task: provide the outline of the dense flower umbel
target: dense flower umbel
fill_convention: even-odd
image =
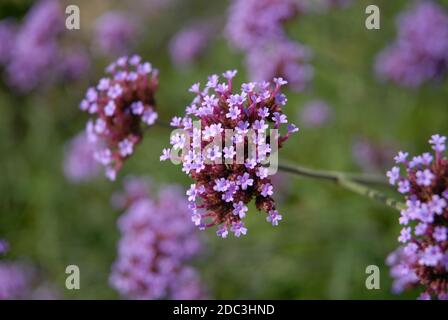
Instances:
[[[300,3],[294,0],[233,0],[229,10],[229,16],[226,28],[226,34],[231,43],[237,48],[243,50],[249,50],[271,41],[274,39],[285,38],[284,23],[294,18],[300,12],[301,8]]]
[[[58,61],[58,45],[57,38],[63,30],[64,24],[64,16],[58,1],[52,0],[42,0],[36,2],[24,19],[23,25],[18,28],[10,53],[9,63],[6,67],[8,83],[19,91],[29,91],[34,88],[41,82],[44,76],[46,81],[53,76],[55,61]]]
[[[23,299],[28,297],[30,288],[29,287],[29,280],[27,276],[26,268],[22,264],[14,262],[8,261],[0,261],[0,300],[19,299]]]
[[[278,148],[298,129],[292,124],[288,125],[286,135],[259,139],[260,133],[264,134],[271,123],[275,129],[285,126],[288,121],[282,110],[288,99],[279,90],[287,82],[280,78],[274,79],[274,85],[268,82],[258,83],[254,82],[241,84],[241,92],[235,92],[232,79],[236,75],[236,70],[223,73],[225,80],[220,83],[217,75],[210,76],[205,88],[201,91],[199,83],[192,86],[190,92],[196,93],[196,97],[186,109],[186,114],[183,118],[175,117],[172,121],[172,126],[182,129],[180,133],[174,133],[171,138],[172,150],[164,149],[161,160],[168,160],[171,152],[180,149],[189,149],[182,156],[183,169],[195,182],[187,192],[192,221],[201,229],[219,225],[218,236],[226,238],[230,229],[237,237],[248,232],[242,221],[248,211],[247,204],[255,198],[256,207],[268,214],[267,221],[276,226],[282,217],[276,210],[273,198],[273,188],[268,175],[268,169],[262,166],[262,162],[270,155],[273,140],[278,137]],[[257,153],[249,152],[249,145],[256,145]],[[214,143],[220,138],[224,142],[225,148]],[[239,160],[240,149],[244,151]],[[196,124],[196,118],[200,124],[200,129]],[[205,152],[197,152],[198,147]],[[232,137],[227,133],[231,130]],[[244,146],[238,150],[238,145]]]
[[[445,75],[448,69],[448,15],[444,9],[432,1],[423,1],[418,3],[408,11],[398,17],[398,37],[396,41],[393,45],[383,51],[378,57],[376,64],[376,69],[379,76],[384,79],[393,81],[404,86],[413,87],[417,87],[428,81],[440,78]]]
[[[403,226],[398,241],[403,243],[403,248],[390,260],[400,260],[390,262],[394,267],[393,275],[396,279],[396,288],[403,289],[409,285],[419,283],[426,288],[422,298],[435,297],[445,300],[448,296],[448,186],[448,159],[442,154],[445,150],[445,144],[446,138],[435,134],[429,141],[436,154],[425,153],[408,160],[408,153],[400,152],[395,159],[397,163],[405,166],[405,175],[401,175],[399,166],[394,167],[387,173],[390,183],[397,186],[399,192],[406,196],[406,209],[402,210],[399,222]]]
[[[280,76],[288,80],[288,87],[295,91],[303,91],[313,78],[314,72],[313,68],[309,63],[313,54],[310,49],[296,42],[281,39],[250,50],[246,58],[246,62],[249,72],[251,80],[256,81],[262,81],[271,79]]]
[[[205,297],[198,273],[186,263],[199,252],[200,248],[199,238],[192,225],[188,223],[189,214],[186,201],[181,190],[173,186],[162,187],[158,195],[149,192],[147,182],[138,178],[132,178],[126,181],[124,193],[114,197],[114,203],[125,207],[126,211],[118,223],[122,237],[118,246],[118,257],[113,266],[110,278],[110,284],[124,297],[132,299],[158,299],[162,298],[179,299],[197,299]]]
[[[154,94],[158,86],[158,71],[152,68],[151,64],[147,62],[142,62],[140,57],[135,55],[131,57],[122,57],[108,67],[107,72],[112,76],[102,78],[96,87],[92,87],[87,90],[86,96],[80,105],[81,109],[96,116],[96,120],[90,120],[87,125],[87,133],[89,140],[97,145],[97,150],[94,155],[96,160],[106,168],[106,175],[109,179],[114,180],[117,172],[122,168],[123,161],[133,154],[135,145],[141,141],[143,135],[141,124],[151,125],[155,123],[157,116],[155,109],[155,103]]]
[[[104,14],[97,19],[95,27],[96,41],[98,47],[103,53],[120,55],[130,53],[128,52],[135,40],[139,31],[138,25],[134,16],[123,12],[116,11],[112,11]]]
[[[171,40],[169,46],[171,59],[177,66],[185,66],[194,62],[203,54],[209,43],[210,38],[214,34],[210,31],[213,26],[208,23],[201,22],[186,27],[175,34]]]
[[[83,132],[73,138],[68,144],[63,164],[63,171],[66,178],[73,182],[80,182],[89,180],[97,176],[100,168],[98,162],[94,159],[95,148],[95,144],[88,141],[87,135]]]

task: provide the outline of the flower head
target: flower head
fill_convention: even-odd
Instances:
[[[114,202],[125,208],[125,212],[118,222],[121,233],[121,237],[118,247],[118,256],[112,268],[110,283],[123,297],[134,299],[159,299],[163,298],[180,299],[199,299],[205,294],[197,272],[186,263],[200,251],[200,244],[197,234],[193,232],[193,226],[187,222],[190,215],[187,208],[187,202],[183,197],[183,193],[177,186],[164,186],[158,193],[150,192],[147,180],[136,178],[129,178],[126,183],[124,193],[114,196]]]
[[[231,5],[226,29],[226,35],[229,40],[236,48],[246,50],[259,46],[273,39],[281,38],[285,38],[284,23],[294,18],[301,10],[301,5],[298,1],[290,0],[234,0]]]
[[[132,16],[122,12],[116,11],[112,11],[104,14],[97,19],[95,27],[96,41],[100,50],[105,53],[112,53],[117,55],[128,54],[129,49],[132,45],[138,33],[138,25]]]
[[[148,62],[142,62],[140,56],[125,57],[120,58],[106,69],[110,75],[100,80],[97,86],[88,89],[85,96],[80,105],[81,109],[97,117],[89,121],[86,128],[88,139],[96,145],[95,159],[105,167],[107,176],[113,180],[117,172],[121,169],[124,160],[133,154],[135,146],[140,142],[143,136],[142,129],[142,123],[146,125],[153,125],[157,117],[154,94],[158,87],[157,72]]]
[[[295,126],[290,125],[286,134],[281,135],[278,130],[287,126],[288,121],[282,110],[287,100],[281,92],[281,87],[286,82],[280,78],[276,79],[274,84],[267,82],[254,82],[242,84],[240,92],[235,92],[232,79],[236,74],[236,70],[223,73],[224,82],[220,84],[218,76],[212,76],[203,91],[197,83],[191,91],[197,94],[191,105],[186,107],[186,115],[182,118],[173,118],[172,125],[178,128],[171,138],[172,149],[164,149],[161,159],[166,161],[168,150],[178,152],[184,149],[189,150],[179,155],[183,169],[195,182],[187,194],[195,224],[201,229],[219,225],[217,235],[223,238],[228,236],[229,231],[238,237],[246,234],[247,230],[241,220],[245,217],[248,210],[247,205],[254,199],[258,210],[264,211],[269,215],[267,220],[276,226],[282,217],[277,213],[273,197],[274,191],[267,168],[263,166],[264,161],[269,159],[273,146],[280,148],[293,132],[297,131]]]
[[[435,153],[434,157],[426,153],[413,159],[408,163],[407,159],[408,153],[400,152],[396,158],[396,162],[403,165],[405,170],[400,172],[399,167],[395,167],[387,174],[392,185],[398,185],[399,192],[405,195],[406,201],[406,208],[402,210],[399,222],[404,226],[398,239],[403,245],[388,262],[392,267],[391,272],[395,280],[394,291],[402,291],[409,287],[421,284],[425,287],[424,296],[428,298],[434,297],[439,298],[445,297],[448,292],[448,243],[447,239],[448,213],[448,201],[446,197],[448,188],[448,159],[440,153],[445,149],[445,137],[434,135],[429,141],[433,148]]]
[[[417,87],[429,81],[438,79],[446,73],[448,69],[448,14],[444,9],[433,1],[418,1],[413,7],[399,16],[398,21],[398,37],[396,42],[379,54],[376,64],[376,71],[381,79],[390,80],[407,87]]]
[[[95,142],[89,142],[86,133],[81,133],[74,137],[68,144],[63,166],[65,176],[72,182],[79,182],[88,180],[98,175],[99,171],[99,165],[94,157],[95,147]]]

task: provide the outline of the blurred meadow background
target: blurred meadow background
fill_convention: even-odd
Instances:
[[[111,207],[111,195],[122,188],[122,180],[128,175],[149,177],[157,185],[178,183],[186,189],[191,183],[178,167],[158,161],[163,148],[169,145],[169,129],[157,125],[148,129],[143,140],[113,183],[101,175],[87,181],[72,182],[64,173],[64,164],[70,140],[84,129],[88,116],[78,108],[87,88],[102,78],[104,68],[119,56],[112,52],[100,52],[95,34],[95,24],[100,16],[111,11],[126,12],[138,26],[137,34],[127,48],[132,53],[137,53],[160,70],[159,89],[156,93],[159,117],[166,121],[181,113],[193,97],[187,90],[195,82],[205,82],[209,75],[238,68],[237,82],[247,81],[249,77],[242,52],[234,49],[224,35],[230,1],[186,0],[156,1],[88,1],[60,1],[62,7],[76,3],[81,9],[81,30],[65,31],[61,44],[69,55],[80,44],[89,60],[85,75],[72,81],[58,81],[23,92],[8,84],[5,68],[0,86],[0,236],[11,244],[5,259],[24,262],[36,269],[57,297],[67,299],[113,299],[121,297],[109,284],[110,268],[116,257],[119,234],[116,222],[122,212]],[[288,100],[284,113],[302,129],[280,151],[280,160],[315,168],[353,172],[372,172],[382,174],[393,165],[393,154],[402,149],[416,154],[427,149],[427,139],[434,133],[446,134],[448,130],[448,90],[445,81],[436,81],[412,88],[378,80],[374,68],[376,56],[397,37],[396,16],[412,4],[405,0],[355,0],[346,7],[318,11],[302,15],[286,24],[287,34],[291,39],[309,47],[313,54],[309,62],[314,69],[314,77],[303,91],[285,90]],[[324,182],[282,174],[278,178],[281,191],[277,192],[278,210],[284,215],[281,224],[274,229],[251,205],[247,219],[248,235],[241,238],[218,239],[213,229],[200,232],[203,248],[202,253],[192,262],[208,290],[208,297],[219,299],[382,299],[415,298],[416,291],[397,296],[391,292],[391,279],[385,261],[388,254],[396,248],[399,229],[397,212]],[[200,21],[210,33],[200,55],[187,63],[175,63],[170,52],[170,42],[177,32]],[[21,21],[35,1],[1,0],[0,19],[11,18]],[[364,27],[366,6],[373,3],[381,8],[381,30],[368,30]],[[71,264],[79,265],[81,273],[81,290],[65,290],[65,267]],[[381,290],[367,290],[365,286],[367,265],[378,265],[381,271]],[[311,103],[320,103],[328,114],[323,121],[314,119],[311,111],[305,109]],[[438,1],[446,9],[448,1]],[[38,82],[47,80],[43,73]]]

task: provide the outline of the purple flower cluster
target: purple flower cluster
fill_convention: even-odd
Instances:
[[[277,42],[267,43],[262,49],[250,50],[246,57],[246,61],[251,79],[258,81],[270,79],[277,76],[281,76],[287,79],[289,87],[295,91],[303,91],[307,86],[313,77],[313,68],[309,63],[312,55],[310,49],[296,42],[282,39]]]
[[[139,32],[138,25],[135,21],[135,19],[132,15],[116,11],[108,12],[98,18],[95,25],[95,35],[97,47],[104,53],[118,55],[128,54]]]
[[[66,74],[66,62],[74,63],[72,57],[68,62],[65,58],[66,53],[61,47],[59,39],[64,30],[64,14],[58,0],[40,0],[35,3],[20,25],[10,19],[0,21],[0,63],[4,65],[6,72],[6,79],[9,85],[20,92],[28,92],[44,84],[53,83],[58,80],[70,80],[77,79],[87,71],[88,57],[84,55],[77,58],[77,66],[76,73]],[[80,67],[81,62],[84,66]]]
[[[0,239],[0,256],[6,254],[9,250],[9,244],[6,240]]]
[[[292,0],[234,0],[231,5],[226,30],[227,38],[233,46],[246,53],[246,64],[253,81],[263,81],[278,77],[286,78],[293,90],[302,91],[313,76],[313,69],[308,63],[311,56],[310,50],[304,46],[290,40],[285,33],[284,24],[297,16],[303,9],[300,2]]]
[[[353,160],[354,160],[356,164],[366,172],[384,172],[385,169],[391,167],[389,166],[393,163],[392,159],[396,151],[396,148],[394,148],[392,143],[384,141],[374,141],[371,139],[364,137],[355,137],[351,148]]]
[[[124,214],[118,221],[121,237],[118,247],[118,257],[112,268],[110,279],[111,285],[124,297],[132,299],[199,299],[204,298],[204,290],[196,270],[187,264],[200,250],[200,241],[191,224],[187,223],[189,215],[186,202],[180,189],[174,186],[163,187],[159,192],[157,198],[153,192],[149,192],[147,182],[134,178],[127,181],[124,193],[114,197],[122,200],[118,203],[125,206],[126,210]]]
[[[30,288],[29,287],[29,280],[26,271],[22,265],[18,263],[6,261],[0,261],[0,300],[6,300],[23,299],[28,297]]]
[[[333,115],[333,112],[331,108],[325,101],[321,100],[311,100],[305,104],[299,113],[299,117],[304,125],[307,127],[321,127],[328,123],[331,119]]]
[[[131,57],[122,57],[107,67],[107,71],[111,76],[100,79],[96,87],[92,87],[87,90],[85,98],[80,102],[80,109],[96,116],[96,118],[87,122],[87,136],[90,142],[95,144],[96,148],[94,155],[95,159],[106,168],[106,175],[109,179],[114,180],[117,172],[121,170],[124,160],[133,154],[135,145],[140,142],[143,136],[142,129],[142,123],[150,126],[154,124],[158,116],[155,110],[155,103],[154,94],[158,86],[158,71],[152,68],[150,62],[143,62],[139,56],[135,55]]]
[[[421,298],[428,298],[435,297],[442,299],[448,299],[448,158],[444,156],[446,137],[434,134],[429,141],[435,154],[427,153],[408,159],[408,153],[400,152],[395,158],[396,164],[402,164],[405,168],[405,174],[402,175],[398,166],[393,167],[387,174],[390,183],[398,187],[398,191],[406,197],[406,208],[401,211],[399,222],[403,226],[398,241],[402,244],[402,248],[391,256],[389,263],[392,267],[392,275],[395,279],[394,287],[396,291],[401,291],[411,286],[419,284],[424,286],[425,290]]]
[[[274,192],[269,176],[269,170],[261,164],[270,156],[273,142],[278,144],[274,147],[279,148],[298,128],[291,124],[287,126],[287,134],[281,136],[276,130],[267,137],[265,133],[271,123],[278,130],[289,122],[282,110],[287,100],[280,90],[287,82],[280,78],[274,78],[275,86],[268,82],[253,82],[241,84],[241,92],[234,92],[232,79],[238,71],[234,70],[223,73],[224,82],[219,82],[219,75],[211,75],[202,91],[199,83],[194,84],[189,90],[196,95],[193,101],[186,109],[186,115],[182,117],[174,117],[171,123],[173,127],[179,128],[171,136],[172,149],[164,149],[161,160],[173,159],[175,152],[184,151],[180,159],[183,164],[183,171],[195,181],[187,192],[192,221],[202,230],[208,227],[219,226],[217,235],[226,239],[229,229],[237,237],[246,234],[247,230],[242,220],[248,211],[247,204],[255,198],[256,207],[268,214],[267,221],[276,226],[282,217],[276,209],[272,196]],[[222,141],[227,142],[222,150]],[[270,139],[270,144],[265,143]]]
[[[16,27],[15,22],[9,19],[0,20],[0,44],[1,42],[0,51],[0,64],[6,64],[10,60],[14,45],[14,41],[16,34]]]
[[[80,133],[71,140],[68,144],[63,166],[65,176],[72,182],[80,182],[88,180],[98,175],[99,171],[99,165],[93,156],[96,150],[95,143],[90,143],[85,133]]]
[[[429,81],[441,78],[448,71],[448,15],[444,9],[432,1],[422,1],[417,3],[409,10],[400,15],[397,21],[398,25],[398,34],[396,42],[379,54],[376,63],[376,69],[377,73],[381,79],[393,81],[401,85],[409,87],[417,87]]]
[[[226,28],[226,34],[232,45],[241,50],[246,51],[262,46],[273,39],[286,38],[284,27],[284,23],[291,20],[297,16],[301,9],[299,3],[293,0],[233,0],[229,10],[229,16]]]
[[[173,63],[179,66],[185,66],[191,64],[201,56],[208,45],[211,35],[210,26],[204,23],[199,23],[192,25],[185,28],[176,33],[170,42],[169,47],[171,59]]]

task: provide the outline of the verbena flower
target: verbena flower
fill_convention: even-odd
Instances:
[[[107,71],[110,76],[102,78],[95,87],[91,87],[87,90],[85,98],[81,101],[80,108],[84,111],[94,115],[95,119],[89,120],[86,128],[89,141],[95,144],[97,149],[94,155],[96,160],[106,168],[106,175],[109,179],[114,180],[118,171],[122,168],[123,161],[133,154],[135,146],[140,142],[143,136],[142,124],[149,126],[154,124],[158,116],[155,110],[155,103],[154,94],[158,86],[158,70],[152,68],[151,64],[147,62],[142,62],[140,57],[136,55],[131,57],[122,57],[108,67]]]
[[[196,61],[204,52],[207,47],[212,34],[210,28],[212,27],[207,23],[197,23],[192,25],[188,26],[176,33],[170,41],[169,47],[171,59],[177,66],[186,66]]]
[[[123,12],[116,11],[112,11],[104,14],[97,19],[95,26],[95,39],[99,49],[104,53],[118,55],[128,54],[130,49],[134,43],[139,31],[138,25],[134,16]]]
[[[30,290],[29,285],[29,281],[26,270],[22,264],[14,262],[8,261],[0,261],[0,300],[8,300],[23,299],[28,297]]]
[[[164,149],[161,160],[172,158],[176,152],[182,149],[181,161],[183,166],[182,170],[194,180],[187,193],[192,222],[201,229],[218,225],[217,235],[224,238],[232,231],[237,237],[248,233],[242,220],[248,211],[247,205],[254,199],[256,207],[268,214],[266,220],[276,226],[282,217],[278,212],[273,197],[273,189],[268,169],[262,165],[274,151],[272,146],[280,148],[293,132],[299,131],[293,124],[287,125],[288,121],[282,110],[287,100],[280,87],[287,82],[280,78],[274,78],[274,84],[267,82],[252,82],[242,84],[240,90],[236,91],[232,79],[236,74],[236,70],[224,72],[222,83],[217,75],[210,76],[205,86],[202,90],[199,83],[192,86],[190,91],[196,95],[192,103],[187,107],[185,117],[174,117],[171,124],[180,130],[174,132],[171,137],[172,149]],[[283,135],[273,130],[270,135],[266,134],[269,126],[276,130],[287,126],[287,133]]]
[[[9,244],[6,240],[0,239],[0,256],[6,254],[9,250]]]
[[[2,44],[0,47],[0,64],[5,64],[10,60],[16,35],[17,27],[14,21],[10,19],[0,20],[0,43]]]
[[[416,3],[413,7],[399,16],[397,21],[398,27],[398,34],[396,42],[382,52],[378,57],[376,63],[376,69],[377,73],[381,79],[390,80],[407,87],[417,87],[429,81],[438,79],[445,75],[448,69],[448,15],[444,9],[432,1],[422,1]]]
[[[124,297],[132,299],[199,299],[204,297],[204,289],[196,270],[187,264],[200,250],[200,241],[192,225],[188,223],[189,215],[186,201],[181,190],[174,186],[168,186],[161,188],[158,195],[148,189],[149,184],[145,181],[138,178],[127,179],[124,193],[115,196],[113,201],[120,206],[125,206],[126,211],[118,221],[121,237],[118,247],[118,256],[112,268],[110,279],[111,285]]]
[[[64,26],[64,16],[58,1],[50,0],[43,0],[37,2],[26,16],[23,23],[16,33],[12,49],[9,63],[6,68],[8,81],[12,86],[20,91],[26,92],[34,88],[45,79],[51,78],[58,55],[58,47],[57,38],[63,30]]]
[[[0,21],[0,64],[3,64],[6,73],[5,78],[8,85],[19,93],[26,93],[38,88],[47,86],[59,81],[71,81],[76,80],[85,75],[88,71],[90,59],[79,44],[64,45],[62,39],[66,36],[64,22],[64,13],[58,1],[54,0],[41,0],[36,1],[24,18],[23,22],[19,23],[9,18]]]
[[[80,182],[85,181],[97,176],[99,172],[99,165],[94,156],[96,149],[95,143],[90,143],[85,133],[81,133],[74,137],[68,144],[63,165],[64,174],[71,182]]]
[[[393,142],[387,141],[376,141],[366,137],[354,137],[351,147],[351,151],[352,157],[356,164],[365,172],[383,172],[393,164],[393,160],[392,159],[397,150]]]
[[[325,101],[321,100],[311,100],[305,104],[302,108],[299,113],[299,118],[305,127],[321,127],[326,125],[330,121],[333,116],[333,112],[331,107]]]
[[[271,79],[274,77],[282,77],[287,79],[289,87],[295,91],[303,91],[308,85],[312,79],[314,74],[313,67],[309,64],[312,54],[310,49],[296,42],[283,39],[282,40],[274,41],[248,51],[246,61],[250,77],[253,81],[263,81]]]
[[[300,12],[301,8],[300,3],[294,0],[233,0],[230,7],[226,29],[226,35],[233,46],[241,50],[250,50],[265,44],[274,39],[285,38],[284,23],[294,18]]]
[[[394,158],[397,164],[405,168],[402,172],[399,166],[394,167],[386,174],[391,184],[397,186],[399,192],[405,196],[406,202],[406,209],[402,210],[399,222],[403,227],[397,241],[402,242],[402,248],[394,255],[389,264],[393,266],[392,275],[395,279],[396,292],[411,286],[423,285],[425,289],[422,298],[436,297],[445,300],[448,296],[448,158],[444,155],[446,138],[439,135],[433,135],[429,141],[434,151],[434,154],[426,153],[409,159],[409,153],[401,152]]]

